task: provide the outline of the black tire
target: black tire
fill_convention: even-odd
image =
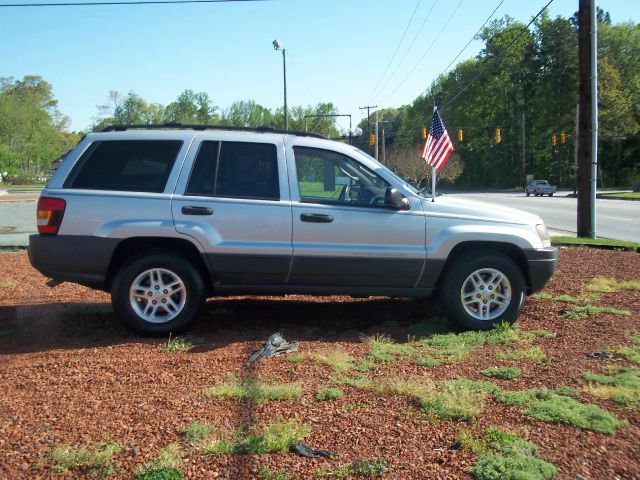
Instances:
[[[549,193],[549,197],[552,197],[553,195],[553,193]]]
[[[526,192],[526,196],[529,197],[530,196],[530,192]]]
[[[114,309],[124,323],[137,332],[146,336],[163,336],[172,333],[176,334],[184,330],[199,313],[204,299],[204,286],[202,278],[197,269],[186,259],[179,255],[171,253],[152,253],[137,258],[125,264],[116,274],[111,292]],[[173,301],[184,302],[180,310],[176,309],[177,315],[171,319],[169,309],[159,304],[160,313],[157,322],[147,320],[134,309],[133,302],[130,298],[130,292],[134,283],[139,277],[152,279],[143,275],[154,269],[162,269],[163,274],[161,282],[171,279],[171,274],[182,282],[184,294],[181,290],[169,295]],[[150,299],[145,305],[144,300],[137,300],[135,304],[141,308],[149,305]],[[149,286],[149,292],[154,292],[154,286]],[[163,314],[169,319],[162,320]],[[156,301],[161,302],[160,296]],[[169,290],[160,290],[166,292]]]
[[[504,321],[511,324],[516,321],[524,305],[526,297],[526,284],[522,271],[511,258],[499,252],[483,251],[464,254],[455,259],[448,265],[441,284],[440,295],[446,311],[449,317],[467,329],[476,330],[488,330]],[[504,311],[492,318],[483,320],[475,317],[464,307],[462,297],[462,290],[468,278],[474,272],[487,272],[481,269],[491,269],[502,273],[511,287],[511,297]],[[497,306],[492,311],[497,313],[501,307]],[[493,300],[489,300],[488,308],[491,308]],[[501,284],[497,287],[501,289],[505,286]],[[502,291],[496,295],[502,295]],[[482,306],[478,300],[478,306]]]

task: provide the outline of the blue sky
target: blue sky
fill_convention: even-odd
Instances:
[[[413,38],[418,33],[416,42],[385,89],[370,99],[370,94],[386,67],[419,0],[273,0],[264,2],[178,5],[35,8],[0,8],[0,76],[20,78],[27,74],[39,75],[52,84],[62,112],[72,119],[72,129],[85,129],[97,114],[97,105],[106,103],[109,91],[135,92],[148,101],[167,104],[186,88],[207,92],[218,106],[225,109],[233,100],[251,99],[270,108],[282,105],[282,57],[270,44],[277,37],[287,50],[288,104],[293,105],[333,101],[341,113],[353,114],[354,125],[365,115],[357,108],[367,103],[382,107],[395,107],[411,102],[451,61],[501,0],[464,0],[437,42],[433,42],[460,0],[439,0],[423,28],[418,30],[435,0],[422,0],[389,73],[393,71]],[[597,5],[611,13],[613,22],[640,21],[640,3],[636,0],[600,0]],[[526,23],[547,1],[505,0],[496,13],[495,18],[509,15]],[[577,9],[578,0],[555,0],[550,9],[550,15],[570,16]],[[458,61],[474,56],[482,46],[474,40]],[[349,120],[341,120],[340,125],[347,128]],[[0,0],[0,4],[17,1]]]

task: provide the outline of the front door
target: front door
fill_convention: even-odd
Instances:
[[[425,238],[425,221],[419,201],[413,201],[409,210],[393,210],[384,205],[385,192],[389,183],[355,158],[334,151],[295,145],[292,149],[297,180],[292,176],[297,185],[292,185],[293,237],[293,263],[288,285],[340,286],[351,287],[414,287],[426,261]]]

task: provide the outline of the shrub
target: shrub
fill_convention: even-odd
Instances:
[[[539,458],[531,456],[520,456],[496,454],[496,455],[481,456],[469,472],[476,480],[543,480],[554,477],[557,473],[557,469],[554,465]]]

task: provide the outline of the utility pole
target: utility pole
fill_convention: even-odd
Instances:
[[[525,135],[526,119],[524,111],[522,114],[522,172],[522,176],[523,186],[527,186],[526,177],[526,139]]]
[[[596,212],[595,208],[597,163],[597,135],[598,131],[597,112],[597,28],[596,5],[595,0],[579,0],[579,29],[578,33],[579,47],[578,57],[579,63],[579,101],[578,162],[577,233],[579,237],[596,238]]]
[[[276,38],[272,43],[276,51],[281,49],[283,60],[283,67],[284,89],[284,114],[285,130],[288,130],[288,117],[287,98],[287,94],[286,71],[286,49],[282,48],[280,43]]]
[[[368,136],[371,132],[370,121],[370,110],[374,108],[377,108],[377,105],[371,106],[367,105],[369,106],[359,107],[360,110],[367,110],[367,134]],[[369,150],[370,152],[370,148],[369,146]]]
[[[379,128],[378,117],[378,113],[376,110],[375,115],[375,154],[374,158],[378,161],[379,153],[379,134],[378,136]]]

